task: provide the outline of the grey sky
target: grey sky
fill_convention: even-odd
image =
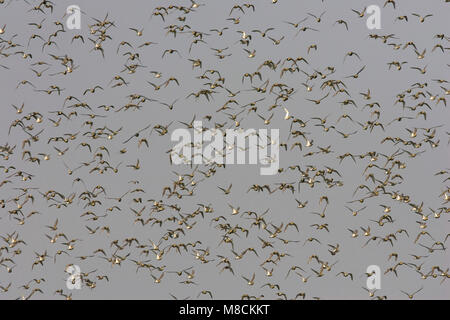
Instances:
[[[52,15],[47,8],[44,14],[29,10],[40,2],[15,1],[0,6],[0,27],[7,25],[1,39],[22,45],[7,49],[8,43],[1,43],[2,52],[11,56],[0,56],[0,75],[3,112],[0,118],[3,145],[17,145],[12,156],[0,163],[34,175],[32,180],[23,182],[17,176],[0,188],[0,199],[10,200],[23,194],[17,188],[38,187],[29,191],[36,199],[23,205],[23,214],[38,211],[21,225],[8,212],[17,208],[13,200],[0,210],[0,236],[15,233],[28,244],[1,251],[0,260],[11,257],[15,264],[11,273],[0,267],[0,286],[12,285],[8,292],[0,294],[0,299],[16,299],[39,287],[44,293],[32,297],[44,299],[60,298],[54,291],[61,289],[75,299],[147,299],[196,298],[201,290],[210,290],[215,299],[239,299],[245,294],[273,299],[281,292],[292,298],[304,291],[307,299],[367,299],[365,270],[370,265],[379,265],[383,273],[400,262],[422,264],[423,274],[439,265],[445,272],[450,257],[448,250],[429,252],[423,247],[444,240],[449,231],[449,217],[444,211],[438,219],[429,215],[426,229],[435,241],[425,235],[416,242],[421,216],[411,211],[412,207],[381,194],[362,203],[348,203],[365,196],[366,190],[353,194],[359,184],[376,185],[364,179],[369,172],[383,181],[383,171],[374,167],[365,172],[370,158],[339,161],[338,156],[348,152],[359,155],[373,151],[391,156],[399,147],[412,152],[427,151],[411,159],[406,152],[395,158],[407,164],[405,169],[392,169],[403,177],[403,182],[385,190],[410,196],[411,203],[423,206],[423,214],[449,206],[441,195],[448,187],[447,175],[434,174],[449,167],[448,130],[449,111],[442,102],[436,105],[426,92],[444,97],[448,83],[438,83],[432,79],[448,79],[448,50],[432,49],[437,44],[448,47],[448,42],[434,37],[448,31],[449,4],[444,1],[396,1],[396,10],[382,1],[277,1],[255,1],[255,12],[244,7],[245,15],[237,9],[229,16],[231,8],[242,1],[206,1],[182,22],[176,19],[184,14],[173,11],[164,19],[151,15],[155,7],[168,5],[168,1],[57,1]],[[225,80],[224,86],[233,92],[242,91],[235,98],[241,106],[259,99],[257,113],[266,118],[275,113],[269,126],[247,108],[239,117],[242,128],[280,128],[280,138],[289,148],[280,150],[280,165],[285,171],[276,176],[260,176],[258,165],[227,165],[209,179],[197,170],[194,180],[198,182],[192,197],[160,196],[164,186],[172,186],[180,174],[192,173],[190,166],[170,166],[166,151],[175,146],[169,134],[185,122],[211,115],[211,121],[203,120],[203,126],[214,127],[215,123],[234,124],[223,112],[215,112],[229,99],[227,91],[219,87],[209,103],[205,98],[186,98],[190,93],[209,88],[203,84],[213,81],[197,78],[209,69],[217,69]],[[143,218],[155,217],[163,220],[171,216],[181,217],[172,209],[150,214],[150,199],[162,200],[166,204],[177,204],[183,216],[194,212],[200,203],[213,206],[214,212],[188,220],[193,227],[178,238],[162,242],[162,248],[175,243],[202,242],[179,255],[173,248],[158,262],[151,251],[146,259],[135,243],[116,253],[122,256],[130,254],[121,266],[113,265],[92,252],[102,247],[109,258],[116,251],[111,241],[137,238],[142,245],[157,241],[170,229],[177,229],[176,223],[165,222],[162,226],[136,223],[133,211],[145,208]],[[440,277],[423,280],[413,266],[397,266],[398,278],[391,272],[382,275],[381,288],[374,295],[397,299],[408,298],[400,291],[413,292],[423,287],[416,299],[450,299],[450,285]],[[296,92],[272,111],[267,110],[275,103],[276,94],[256,94],[248,80],[242,81],[243,73],[253,73],[265,60],[282,61],[275,71],[265,67],[260,69],[264,81],[254,78],[253,85],[258,86],[269,78],[269,88],[275,83],[285,83]],[[42,48],[43,40],[29,38],[34,32],[45,38],[60,28],[53,22],[62,21],[67,5],[79,5],[83,12],[81,30],[67,30],[53,39],[58,45]],[[240,215],[232,215],[229,205],[260,214],[269,209],[263,219],[277,226],[295,221],[299,228],[290,227],[277,237],[300,242],[285,244]],[[322,170],[329,166],[341,173],[326,176],[343,182],[343,186],[330,188],[319,178],[313,189],[304,183],[297,189],[301,173],[287,168],[296,165],[305,170],[309,164]],[[239,231],[232,236],[236,253],[253,246],[260,257],[249,252],[240,260],[236,260],[228,244],[219,244],[223,233],[210,220],[222,215],[232,227],[238,225],[249,230],[248,237]],[[87,278],[96,281],[96,289],[67,290],[64,268],[69,264],[80,265],[82,272],[96,271]],[[314,88],[308,93],[303,85],[308,77],[302,72],[280,74],[286,58],[303,56],[309,63],[298,62],[298,67],[309,75],[333,66],[336,72],[323,79],[319,77],[308,82]],[[37,142],[22,148],[22,141],[30,137],[18,126],[9,130],[12,122],[31,112],[40,112],[44,118],[43,123],[33,123],[33,135],[44,129]],[[103,43],[105,58],[93,49],[89,27],[97,19],[102,20],[106,15],[116,25],[107,30],[108,39]],[[89,110],[77,109],[78,116],[63,120],[56,128],[49,119],[58,120],[58,115],[50,112],[61,110],[68,114],[70,101],[63,110],[64,99],[71,95],[89,104],[93,113],[105,116],[88,119]],[[425,141],[420,148],[381,141],[387,136],[420,142],[428,132],[419,129],[416,139],[410,138],[407,129],[440,126],[431,140],[440,144],[434,149]],[[96,164],[83,167],[68,176],[64,163],[72,169],[92,160],[98,151],[114,167],[120,164],[118,173],[88,173]],[[381,6],[382,30],[367,30],[366,17],[360,18],[351,9],[361,10],[372,3]],[[172,111],[157,102],[147,102],[137,111],[114,112],[129,102],[128,95],[136,93],[167,103],[179,99]],[[306,122],[306,128],[292,127],[304,131],[314,146],[307,148],[302,137],[289,137],[290,121],[284,120],[283,106],[294,116]],[[306,100],[324,97],[329,89],[321,90],[321,83],[330,79],[343,81],[350,96],[331,94],[318,105]],[[173,121],[168,134],[161,136],[150,129],[142,133],[150,145],[137,147],[137,138],[122,144],[137,131],[149,125],[166,125]],[[58,209],[39,194],[53,189],[66,196],[76,193],[72,205]],[[48,228],[58,218],[60,231],[70,239],[80,239],[73,250],[67,250],[62,237],[53,244],[44,236],[56,234]],[[100,185],[107,192],[96,197],[103,204],[89,207],[78,196],[87,189]],[[380,121],[386,129],[362,130],[357,122],[375,121],[374,108],[363,107],[372,101],[380,104]],[[384,237],[403,228],[410,234],[397,234],[393,245],[378,239],[363,247],[368,239],[360,228],[371,226],[372,236]],[[281,182],[294,184],[296,191],[246,192],[252,184],[270,185],[272,190]],[[164,267],[165,274],[160,284],[155,284],[151,274],[158,277],[161,271],[137,270],[132,260],[147,260],[156,267]],[[134,74],[121,73],[127,61],[126,51],[139,53],[141,68]],[[83,133],[105,126],[120,132],[110,140],[103,138],[94,140]],[[398,94],[404,92],[417,82],[428,85],[405,93],[406,106],[413,106],[423,101],[430,103],[413,111],[395,103]],[[70,75],[50,75],[64,71],[64,67],[48,55],[70,56],[76,68]],[[273,276],[267,278],[261,265],[273,251],[288,254],[275,264],[268,263],[264,266],[273,270]],[[50,155],[51,159],[38,163],[22,160],[22,150]],[[319,270],[320,264],[307,260],[312,254],[334,266],[318,278],[311,269]],[[52,84],[63,88],[61,95],[37,92],[29,85],[17,86],[21,80],[30,80],[37,89],[47,90]],[[327,117],[327,124],[344,133],[358,132],[346,139],[333,129],[325,133],[313,117]],[[425,58],[419,59],[412,47],[395,50],[388,43],[404,44],[413,40],[419,53],[426,49]],[[379,227],[376,222],[384,213],[381,205],[390,206],[393,222]],[[195,270],[194,284],[182,284],[188,277],[167,272],[190,268]],[[307,17],[303,25],[319,30],[299,33],[284,21],[297,22]],[[229,257],[235,275],[220,269],[218,255]],[[67,143],[46,141],[50,138],[79,132],[76,139]],[[196,259],[194,249],[208,249],[211,262],[203,263]],[[193,29],[207,33],[189,52]],[[285,276],[292,265],[301,266],[305,271],[296,271],[309,278],[306,284],[295,273]],[[159,85],[171,77],[177,77],[180,87],[173,82],[157,91],[146,81]],[[30,66],[40,60],[52,64],[40,78],[29,69],[44,70],[47,66]],[[126,195],[120,204],[112,198],[141,187],[146,193]],[[253,37],[248,47],[239,43],[240,29]],[[110,80],[120,74],[128,84],[113,89]],[[87,211],[106,216],[93,222],[79,216]],[[219,60],[210,48],[226,48],[230,56]],[[45,283],[35,284],[28,291],[20,287],[34,278],[45,278]],[[174,37],[164,27],[190,25]],[[311,213],[324,209],[323,195],[329,198],[325,219]],[[46,249],[49,256],[43,265],[30,266]],[[396,35],[386,42],[369,38],[369,34]],[[92,228],[109,226],[110,234],[98,231],[91,236],[85,226]],[[400,71],[387,68],[391,61],[407,62]],[[330,145],[333,153],[304,156]],[[411,13],[434,14],[422,23]],[[251,30],[274,28],[265,38]],[[259,237],[274,243],[272,248],[261,248]],[[345,206],[356,209],[368,206],[359,215],[353,216]],[[229,27],[221,38],[209,29]],[[193,68],[189,59],[201,59],[203,68]],[[250,278],[255,271],[255,284],[249,287],[242,277]],[[354,279],[335,276],[341,271],[352,272]],[[134,48],[123,47],[116,53],[120,41],[128,41]],[[267,283],[279,284],[280,290],[260,287]],[[21,116],[10,106],[26,105]],[[41,30],[28,24],[45,19]],[[306,208],[298,209],[295,199],[308,202]],[[33,59],[23,59],[16,51],[31,53]],[[369,89],[373,98],[367,102],[361,94]],[[387,160],[380,154],[375,164],[382,167]],[[310,225],[328,223],[329,232]],[[339,254],[331,255],[328,250],[339,243]],[[231,194],[225,195],[217,187],[227,188],[232,183]],[[82,93],[96,85],[104,87],[93,93]],[[325,11],[320,23],[306,13],[318,15]],[[353,99],[358,107],[339,103],[347,99]],[[166,49],[176,49],[181,54],[167,54],[161,58]],[[70,253],[58,256],[55,264],[53,258],[58,249]],[[425,75],[409,67],[428,67]],[[353,239],[348,229],[359,229],[359,236]],[[358,79],[346,78],[364,67]],[[138,158],[142,169],[134,170],[126,165],[136,164]],[[340,19],[347,21],[349,29],[334,23]],[[114,105],[115,109],[107,112],[97,106]],[[386,125],[401,116],[414,118]],[[304,242],[310,237],[318,238],[322,244]],[[248,58],[244,48],[257,53],[253,59]],[[162,77],[158,80],[149,71],[162,71]],[[302,142],[304,150],[290,147],[296,142]],[[349,51],[357,52],[361,60],[354,56],[344,58]],[[245,109],[232,104],[231,114]],[[92,151],[78,145],[83,142],[91,143]],[[394,20],[401,15],[408,15],[408,22]],[[128,28],[144,29],[140,37]],[[239,25],[225,19],[241,17]],[[147,40],[158,44],[139,48]],[[96,279],[97,275],[107,275],[110,281]],[[71,39],[80,33],[86,42]],[[68,151],[60,157],[54,147]],[[111,155],[96,149],[105,145]],[[349,114],[353,121],[344,118],[337,121],[342,114]],[[122,211],[106,211],[116,204]],[[277,46],[268,36],[276,40],[285,37]],[[416,114],[426,110],[426,120]],[[132,201],[139,196],[144,200],[142,204]],[[398,252],[398,261],[387,257]],[[413,254],[427,257],[414,261]],[[425,96],[410,97],[421,90]],[[23,251],[19,256],[13,252],[17,247]],[[1,172],[1,182],[10,174]],[[82,261],[78,256],[95,256]],[[84,122],[93,121],[92,130]],[[190,7],[190,1],[183,1],[183,6]],[[206,172],[208,168],[200,165],[199,170]],[[137,186],[128,182],[139,179]]]

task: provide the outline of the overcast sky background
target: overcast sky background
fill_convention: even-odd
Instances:
[[[423,263],[422,271],[438,266],[448,269],[449,250],[430,253],[418,243],[430,246],[434,241],[425,236],[415,243],[421,217],[413,213],[409,205],[397,202],[384,195],[370,199],[363,204],[347,203],[365,194],[352,195],[356,187],[366,182],[364,172],[369,159],[353,161],[347,158],[340,164],[337,156],[345,153],[362,154],[373,150],[390,156],[398,147],[389,142],[379,144],[386,136],[410,139],[406,128],[427,128],[440,125],[433,140],[441,143],[433,150],[427,142],[419,150],[427,150],[413,159],[404,154],[398,158],[407,164],[407,169],[398,171],[405,181],[389,190],[409,195],[413,204],[423,203],[424,214],[445,206],[442,194],[447,185],[442,182],[448,175],[434,176],[436,172],[448,168],[450,152],[448,147],[449,113],[442,103],[430,102],[426,121],[421,117],[385,125],[396,117],[418,115],[395,104],[396,95],[410,88],[414,82],[428,82],[427,91],[443,96],[444,92],[433,79],[448,79],[448,53],[432,49],[437,42],[448,48],[448,42],[433,37],[448,31],[449,4],[442,1],[398,1],[395,11],[390,4],[383,8],[384,1],[280,1],[275,5],[266,0],[255,2],[256,10],[234,11],[231,17],[242,17],[237,26],[228,20],[231,6],[242,1],[202,1],[206,4],[187,16],[185,23],[195,30],[211,34],[190,50],[191,34],[166,35],[165,27],[171,24],[183,25],[174,11],[163,19],[151,15],[155,7],[168,5],[167,1],[62,1],[57,2],[52,15],[29,11],[30,6],[19,0],[0,6],[0,27],[6,23],[6,32],[0,37],[7,41],[15,34],[13,41],[24,46],[7,52],[25,51],[33,54],[33,60],[24,60],[18,54],[0,58],[0,63],[10,69],[0,68],[2,105],[4,110],[0,119],[2,144],[16,145],[15,154],[1,163],[35,175],[30,183],[17,180],[0,188],[0,199],[9,200],[21,194],[17,187],[38,187],[40,192],[56,190],[65,195],[84,192],[82,183],[71,184],[76,177],[82,178],[89,190],[101,184],[109,197],[118,197],[135,186],[145,189],[144,199],[162,199],[160,191],[178,178],[174,173],[191,173],[189,166],[170,166],[166,152],[175,144],[169,140],[172,130],[184,127],[177,121],[190,122],[194,114],[198,120],[212,114],[211,122],[203,121],[205,127],[231,120],[224,114],[215,112],[229,99],[223,89],[217,88],[213,100],[186,98],[189,93],[199,91],[207,81],[195,78],[208,69],[217,69],[225,79],[225,88],[243,92],[235,98],[243,105],[263,97],[252,92],[248,80],[242,83],[242,74],[255,71],[265,60],[282,61],[286,58],[304,56],[310,64],[299,63],[299,67],[308,73],[334,66],[337,72],[329,78],[343,80],[357,107],[339,105],[347,96],[329,97],[317,106],[306,99],[317,99],[327,93],[319,89],[324,80],[316,79],[311,93],[300,84],[306,80],[303,73],[287,74],[280,79],[281,66],[274,72],[265,67],[260,71],[271,83],[286,83],[297,91],[290,99],[272,111],[267,110],[276,98],[267,92],[265,101],[258,104],[258,114],[268,117],[273,112],[274,116],[269,127],[253,113],[240,115],[242,128],[280,128],[280,140],[291,145],[302,138],[288,138],[290,122],[283,119],[285,107],[296,117],[308,122],[304,130],[315,141],[312,148],[280,150],[280,165],[286,171],[276,176],[260,176],[258,165],[230,165],[198,184],[193,197],[163,199],[167,204],[179,204],[182,213],[192,213],[200,203],[213,205],[215,211],[204,219],[196,217],[197,224],[176,241],[185,243],[197,240],[203,242],[195,249],[210,249],[212,262],[204,264],[195,259],[192,250],[179,256],[174,249],[159,262],[149,255],[152,265],[165,266],[165,271],[177,271],[193,266],[197,285],[180,284],[187,279],[167,272],[159,285],[155,284],[147,270],[137,271],[130,259],[147,260],[134,245],[119,253],[131,255],[120,267],[96,257],[82,261],[76,257],[91,255],[97,248],[103,248],[109,256],[115,252],[110,241],[134,237],[147,244],[149,239],[157,242],[170,226],[143,226],[134,223],[135,218],[130,208],[137,210],[151,203],[135,204],[128,195],[120,205],[121,209],[93,222],[79,216],[89,209],[102,216],[106,209],[119,203],[99,195],[103,205],[88,209],[78,200],[66,208],[53,208],[34,190],[35,202],[24,205],[23,212],[40,211],[21,225],[7,213],[16,207],[13,201],[0,211],[0,236],[17,232],[27,244],[19,256],[3,251],[0,258],[11,257],[16,264],[11,274],[0,268],[0,285],[13,284],[8,293],[0,293],[0,299],[15,299],[29,292],[19,287],[34,278],[45,278],[46,282],[38,286],[45,293],[34,297],[46,299],[60,298],[53,293],[60,288],[75,299],[147,299],[196,298],[200,290],[210,290],[215,299],[239,299],[244,293],[276,300],[278,291],[262,286],[268,282],[281,285],[279,290],[291,298],[304,291],[309,299],[367,299],[365,270],[370,265],[378,265],[383,272],[397,263],[388,254],[398,252],[398,262]],[[238,224],[249,229],[251,221],[231,214],[228,204],[260,213],[268,209],[265,219],[278,226],[294,220],[301,232],[290,227],[280,238],[301,241],[286,245],[253,226],[248,237],[233,237],[237,253],[254,246],[260,258],[249,253],[240,261],[235,260],[228,245],[219,244],[222,232],[210,225],[211,218],[225,215],[232,226]],[[397,278],[393,273],[383,275],[377,295],[395,299],[408,298],[400,291],[413,292],[424,287],[416,299],[450,299],[449,280],[441,284],[441,277],[422,280],[413,267],[399,266]],[[300,174],[286,168],[291,165],[333,167],[342,175],[343,187],[328,188],[322,182],[311,188],[304,183],[297,192],[246,192],[251,185],[299,182]],[[90,104],[94,113],[108,116],[94,119],[94,128],[123,129],[114,139],[95,141],[81,135],[90,129],[82,124],[89,118],[80,115],[70,120],[63,119],[59,127],[54,127],[48,119],[59,119],[52,111],[61,110],[65,98],[71,94]],[[8,131],[11,123],[19,117],[11,106],[25,104],[24,114],[35,111],[45,116],[42,124],[35,124],[34,134],[45,128],[39,141],[29,148],[33,154],[49,153],[52,159],[38,164],[22,160],[21,144],[28,136],[18,126]],[[358,125],[346,119],[341,119],[335,128],[346,133],[359,131],[346,140],[332,130],[326,134],[311,118],[329,116],[328,126],[345,113],[362,123],[370,119],[371,110],[363,107],[366,102],[360,94],[370,88],[373,101],[381,105],[380,119],[386,130],[362,131]],[[76,147],[83,141],[108,148],[112,167],[121,163],[118,174],[89,174],[89,169],[82,168],[69,177],[64,162],[72,169],[93,158],[86,148]],[[83,12],[81,30],[67,30],[56,38],[57,47],[42,48],[42,40],[35,39],[26,47],[30,36],[36,32],[45,39],[59,28],[53,22],[62,21],[66,6],[77,4]],[[108,275],[109,282],[96,280],[97,288],[68,291],[65,285],[67,275],[63,269],[69,264],[79,265],[83,273],[95,270],[94,275]],[[146,103],[140,111],[106,112],[96,106],[113,105],[117,109],[128,102],[126,95],[137,93],[168,103],[179,100],[172,111],[156,103]],[[116,25],[106,32],[113,38],[104,42],[105,58],[91,48],[89,30],[94,18],[102,20],[106,15]],[[53,234],[47,227],[59,218],[59,230],[72,239],[81,239],[69,256],[61,255],[53,262],[54,253],[65,248],[62,244],[50,244],[44,233]],[[140,129],[158,124],[165,125],[173,121],[166,136],[145,132],[151,147],[121,143]],[[348,230],[371,226],[372,235],[383,237],[400,229],[406,229],[410,235],[400,234],[394,244],[373,242],[362,248],[368,238],[361,234],[354,240]],[[360,19],[351,9],[361,10],[372,3],[381,6],[382,30],[367,30],[365,17]],[[128,47],[116,52],[120,41],[130,41],[144,66],[133,75],[123,73]],[[378,40],[368,39],[374,33],[382,35],[395,34],[394,44],[414,41],[420,53],[426,48],[425,58],[419,61],[412,48],[395,50]],[[449,230],[448,214],[443,213],[439,220],[430,216],[426,229],[436,241],[443,241]],[[275,265],[273,277],[266,277],[260,265],[275,250],[290,254]],[[65,69],[48,55],[69,55],[78,68],[69,76],[49,76]],[[335,266],[320,279],[310,270],[319,268],[315,262],[306,262],[313,253]],[[174,75],[181,85],[174,84],[155,92],[147,82],[163,83],[151,74],[152,69],[161,71],[163,81]],[[239,29],[252,34],[249,50],[256,49],[256,58],[248,59],[239,42]],[[36,92],[29,86],[15,87],[25,78],[40,90],[55,84],[64,89],[60,96]],[[380,227],[372,221],[383,215],[381,204],[391,206],[394,223]],[[50,69],[39,79],[30,69],[30,64],[41,60],[51,63]],[[229,257],[236,275],[219,271],[217,254]],[[285,278],[291,265],[300,265],[311,278],[304,284],[295,274]],[[81,132],[73,142],[46,144],[49,137]],[[285,37],[279,47],[251,30],[276,28],[268,34],[277,39]],[[320,30],[297,33],[286,21],[297,22],[307,17],[304,25]],[[330,200],[325,220],[310,213],[324,209],[318,198],[325,195]],[[36,254],[46,250],[50,256],[43,266],[31,267]],[[110,81],[117,74],[122,75],[130,85],[111,89]],[[306,153],[329,145],[334,153],[305,157]],[[211,48],[226,48],[233,55],[219,61]],[[89,234],[86,227],[109,226],[112,233]],[[389,70],[387,62],[408,61],[400,71]],[[274,242],[274,248],[261,249],[258,236]],[[345,207],[368,207],[357,216],[353,217]],[[256,275],[255,286],[248,286],[241,276],[250,277],[254,271]],[[412,12],[434,15],[421,24]],[[338,255],[330,256],[328,244],[341,245]],[[203,69],[193,69],[189,59],[202,59]],[[28,24],[45,18],[44,27],[39,31]],[[106,89],[82,96],[85,90],[96,85]],[[125,167],[138,159],[143,167],[138,171]],[[216,186],[227,187],[231,182],[233,186],[230,195],[224,195]],[[424,76],[409,67],[426,65],[428,70]],[[328,223],[330,231],[316,230],[310,225]],[[229,27],[221,38],[208,30]],[[311,236],[319,238],[322,244],[302,244]],[[165,49],[177,49],[182,57],[175,54],[161,57]],[[71,149],[63,156],[58,156],[53,146]],[[320,14],[326,11],[319,24],[306,13]],[[343,79],[364,67],[359,79]],[[352,272],[354,280],[335,275],[342,271]],[[298,209],[295,199],[309,202],[306,208]],[[362,60],[354,57],[343,58],[348,51],[356,51]],[[349,29],[333,23],[339,19],[347,20]],[[85,43],[70,40],[78,33],[84,36]],[[144,41],[152,41],[158,44],[137,49]],[[394,21],[400,15],[408,15],[409,22]],[[139,38],[129,28],[145,29]],[[429,256],[418,262],[410,254]],[[406,99],[410,107],[423,100]],[[139,186],[129,185],[130,180],[140,180]],[[195,180],[200,181],[204,176],[197,172]],[[377,164],[382,166],[385,160],[381,155]],[[124,156],[119,151],[125,147],[129,150]],[[317,51],[306,49],[317,43]],[[384,176],[374,168],[377,177]],[[406,150],[417,152],[409,145]],[[2,181],[8,175],[1,172]],[[423,138],[423,130],[416,140]]]

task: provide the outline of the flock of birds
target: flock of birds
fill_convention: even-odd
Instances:
[[[392,297],[381,290],[366,288],[368,262],[358,260],[356,255],[380,251],[385,257],[381,260],[383,284],[403,278],[408,280],[397,292],[399,298],[426,298],[436,286],[449,286],[448,245],[450,168],[429,166],[421,168],[420,177],[427,176],[432,185],[413,184],[413,190],[406,188],[416,161],[443,150],[447,164],[449,139],[447,101],[450,85],[446,79],[434,76],[432,67],[448,75],[447,57],[450,37],[443,33],[403,35],[365,28],[366,8],[348,8],[346,17],[338,17],[323,0],[296,21],[270,19],[267,12],[281,11],[285,2],[277,0],[235,4],[186,1],[152,8],[149,21],[118,22],[119,13],[105,9],[104,16],[92,17],[89,11],[81,7],[82,29],[67,30],[65,8],[50,0],[0,1],[0,15],[16,8],[23,9],[22,29],[16,33],[12,24],[0,24],[0,72],[3,84],[11,84],[12,91],[4,92],[17,102],[3,106],[3,120],[14,117],[3,130],[0,152],[0,299],[87,298],[91,292],[114,285],[124,271],[140,279],[147,292],[160,292],[160,298],[327,299],[328,283],[356,289],[360,298],[385,299]],[[275,177],[255,177],[255,183],[234,174],[230,165],[217,163],[171,166],[174,150],[167,146],[172,130],[179,128],[193,129],[193,120],[202,120],[205,129],[280,128],[280,141],[269,141],[279,146],[281,166]],[[447,1],[440,1],[441,12],[404,12],[401,6],[408,1],[388,0],[381,4],[383,17],[393,15],[395,24],[428,25],[448,8]],[[367,39],[355,40],[347,52],[336,46],[334,52],[325,52],[322,36],[336,33],[332,40],[339,41],[358,28],[368,34]],[[82,291],[66,288],[69,266],[81,266]],[[381,69],[396,78],[396,72],[408,72],[407,80],[371,79],[369,68]],[[373,66],[372,58],[366,58],[359,48],[370,45],[383,52],[384,64]],[[196,28],[209,6],[221,6],[209,28]],[[384,87],[403,86],[395,97],[383,98]],[[167,173],[167,180],[151,178],[143,172],[155,169]],[[357,138],[364,135],[366,142],[358,147],[360,153],[351,152]],[[337,57],[337,64],[320,58],[320,54]],[[134,297],[132,290],[119,292],[116,297]],[[225,154],[236,146],[227,145],[217,153]],[[17,83],[10,83],[16,74],[24,77]],[[74,80],[79,72],[85,75],[81,83]],[[101,83],[90,83],[101,72]],[[267,199],[267,208],[256,208]],[[166,42],[155,43],[156,34]],[[289,50],[293,43],[303,49]],[[19,68],[26,68],[24,73],[14,73]],[[313,36],[313,43],[301,39]],[[38,103],[42,96],[47,104]]]

